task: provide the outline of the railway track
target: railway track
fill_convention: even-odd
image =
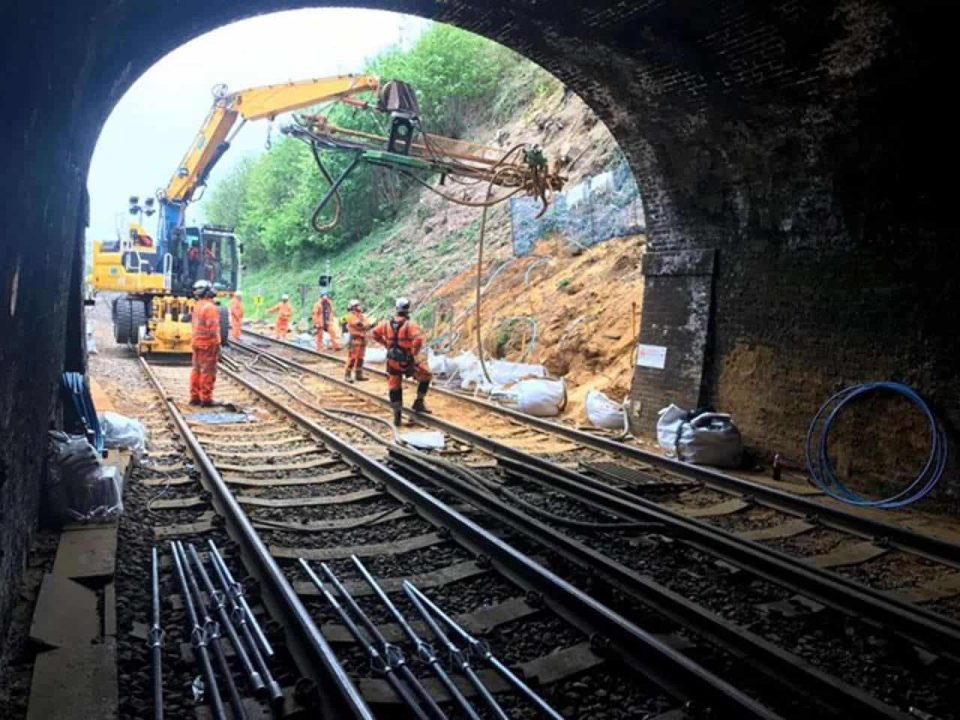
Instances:
[[[399,630],[358,576],[350,558],[357,555],[388,592],[395,592],[406,578],[493,645],[500,656],[537,684],[546,699],[568,717],[649,717],[687,705],[712,708],[719,716],[776,718],[777,714],[676,650],[665,639],[652,635],[547,571],[497,536],[376,461],[360,444],[365,439],[374,446],[371,427],[383,424],[360,415],[339,424],[343,437],[331,433],[274,399],[267,401],[239,376],[226,371],[218,384],[220,399],[253,411],[255,422],[236,425],[209,425],[177,409],[184,406],[188,369],[144,366],[206,482],[213,503],[238,547],[238,558],[259,580],[267,611],[282,624],[295,666],[322,690],[348,697],[357,688],[363,704],[332,709],[331,718],[372,707],[377,715],[392,717],[403,712],[385,679],[371,672],[370,664],[301,565],[327,563],[391,640],[399,640]],[[534,717],[528,702],[491,676],[489,686],[510,717]],[[406,658],[447,713],[447,696],[425,678],[429,673],[413,651]],[[336,686],[337,667],[347,674],[345,687]],[[180,497],[181,502],[193,506],[204,498]],[[411,612],[401,596],[393,595],[399,607]],[[280,388],[264,383],[282,397]],[[331,644],[336,666],[330,663]]]
[[[568,446],[583,433],[555,432],[553,428],[450,395],[433,404],[440,417],[419,419],[448,433],[447,467],[386,443],[390,436],[382,421],[370,421],[368,417],[388,417],[381,400],[363,386],[348,386],[329,373],[332,361],[310,352],[272,344],[269,349],[248,347],[275,375],[273,382],[259,381],[263,387],[291,399],[291,386],[303,397],[310,396],[312,409],[348,407],[366,416],[355,430],[380,449],[404,475],[457,502],[468,503],[514,530],[523,525],[523,540],[553,550],[558,567],[566,563],[586,568],[632,599],[763,665],[762,669],[784,681],[829,696],[832,688],[841,688],[831,704],[850,703],[860,685],[901,707],[940,708],[953,691],[941,662],[952,664],[958,628],[953,620],[851,579],[730,532],[700,518],[676,511],[677,490],[701,479],[680,474],[663,483],[662,476],[637,467],[634,449],[613,454],[610,440],[590,438],[575,449]],[[896,546],[944,561],[956,550],[940,542],[900,540]],[[938,670],[918,692],[901,687],[929,657],[933,652]],[[870,656],[871,677],[861,677],[852,658]],[[638,539],[636,531],[650,523],[659,524],[659,531]],[[838,520],[835,525],[857,533],[857,518]],[[603,466],[607,473],[592,477],[581,470]],[[638,474],[653,475],[659,482],[637,483]],[[469,430],[478,423],[485,427],[485,437]],[[310,366],[289,359],[294,355],[314,361]],[[296,379],[287,380],[275,385],[283,372]],[[520,438],[521,449],[503,441]],[[344,419],[320,412],[324,421]],[[919,660],[914,645],[927,647]],[[372,442],[376,425],[384,437]],[[838,626],[847,643],[837,643]],[[622,482],[607,484],[612,473]],[[441,419],[452,414],[457,424]],[[760,530],[778,530],[774,524]]]

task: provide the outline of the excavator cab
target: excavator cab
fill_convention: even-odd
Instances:
[[[220,295],[229,294],[239,288],[240,274],[239,252],[240,245],[231,228],[212,225],[180,228],[174,235],[169,250],[171,257],[171,289],[174,294],[190,296],[194,282],[201,279],[210,281]]]

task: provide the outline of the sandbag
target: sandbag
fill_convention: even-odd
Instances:
[[[49,431],[51,460],[45,490],[45,502],[47,513],[54,524],[61,525],[70,522],[99,521],[112,519],[122,513],[122,478],[115,467],[102,468],[100,454],[83,436],[71,435],[58,431]]]
[[[603,393],[596,390],[590,390],[586,396],[585,408],[588,420],[594,427],[610,429],[624,429],[626,413],[625,408],[616,403]]]
[[[461,366],[459,373],[461,379],[460,388],[467,390],[475,390],[490,393],[496,388],[509,385],[518,381],[534,378],[547,378],[547,371],[543,365],[511,362],[503,360],[496,360],[485,363],[489,374],[490,382],[486,379],[478,359],[474,364],[467,368]]]
[[[566,405],[566,390],[563,380],[537,379],[528,379],[517,382],[508,389],[494,391],[491,395],[492,399],[523,413],[539,417],[551,417],[559,415]]]
[[[739,467],[742,459],[742,437],[729,414],[709,412],[693,413],[672,404],[660,411],[657,426],[658,442],[668,455],[675,457],[686,462],[728,468]]]
[[[114,412],[106,411],[99,415],[101,428],[104,438],[104,445],[108,448],[123,448],[128,449],[139,455],[145,451],[148,434],[144,425],[137,420]]]

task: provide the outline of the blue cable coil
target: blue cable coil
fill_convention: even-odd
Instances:
[[[863,384],[844,389],[827,400],[814,417],[807,432],[805,452],[808,470],[814,482],[823,492],[840,501],[857,506],[890,509],[908,506],[923,498],[933,490],[945,471],[948,457],[948,445],[946,435],[927,403],[910,387],[900,383],[883,381]],[[829,442],[830,432],[839,414],[846,405],[867,394],[877,392],[892,392],[903,396],[913,402],[927,420],[930,430],[931,450],[923,469],[908,486],[891,497],[880,499],[865,498],[850,489],[837,477],[835,469],[829,457]]]
[[[71,396],[76,413],[94,434],[94,446],[101,453],[104,448],[104,438],[85,374],[69,371],[62,374],[61,385]]]

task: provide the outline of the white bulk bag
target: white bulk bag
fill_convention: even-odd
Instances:
[[[566,390],[563,380],[535,379],[528,379],[517,382],[507,390],[498,390],[491,394],[492,399],[500,401],[518,411],[527,414],[540,417],[551,417],[559,415],[562,411],[566,404]]]
[[[594,427],[612,429],[623,429],[625,425],[625,409],[613,401],[602,392],[595,390],[590,390],[586,398],[585,407],[588,420]]]
[[[674,405],[661,409],[657,427],[658,441],[668,454],[690,463],[730,468],[739,466],[742,458],[742,437],[729,414],[705,412],[691,418],[690,413]]]

